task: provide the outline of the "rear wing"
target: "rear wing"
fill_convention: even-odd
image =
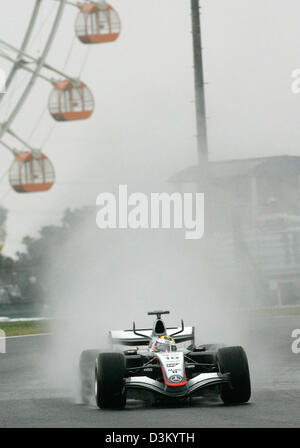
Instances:
[[[109,339],[112,344],[118,344],[130,346],[145,346],[149,344],[149,341],[152,335],[152,329],[139,329],[135,332],[143,332],[143,335],[138,336],[133,330],[127,330],[113,331],[115,330],[109,332]],[[180,343],[188,341],[192,341],[194,344],[195,332],[195,327],[185,327],[183,331],[181,327],[169,327],[171,328],[166,328],[167,334],[170,335],[174,334],[173,338],[174,338],[176,343]],[[175,335],[176,331],[179,333]]]

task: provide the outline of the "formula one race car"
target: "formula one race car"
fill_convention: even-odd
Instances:
[[[133,322],[133,330],[113,331],[109,332],[109,338],[112,348],[111,352],[99,352],[99,350],[87,350],[82,352],[79,363],[81,396],[83,402],[87,404],[94,390],[97,406],[102,409],[120,409],[125,407],[127,398],[155,401],[164,400],[182,400],[196,396],[203,396],[208,389],[218,393],[225,404],[235,404],[247,402],[251,394],[250,378],[247,357],[243,348],[239,346],[227,347],[221,344],[211,344],[195,346],[195,332],[194,327],[185,327],[181,320],[181,327],[166,328],[161,316],[170,311],[154,311],[147,314],[157,316],[152,329],[136,329]],[[123,345],[133,347],[122,352],[113,350],[116,345]],[[186,342],[191,344],[187,347],[178,347]]]

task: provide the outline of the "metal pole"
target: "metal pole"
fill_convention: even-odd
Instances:
[[[200,18],[200,12],[199,14],[200,7],[199,0],[191,0],[192,26],[193,45],[194,65],[195,98],[196,110],[197,143],[198,156],[198,160],[201,176],[207,177],[208,173],[208,152],[207,141],[206,118],[204,87],[203,62],[202,55],[201,29]]]
[[[213,220],[212,211],[212,199],[211,182],[209,170],[207,137],[206,120],[205,94],[204,91],[204,76],[202,52],[201,26],[200,17],[200,4],[199,0],[191,0],[192,29],[193,45],[194,67],[195,100],[196,110],[197,147],[199,174],[199,183],[198,188],[205,196],[205,214],[204,218],[205,224],[205,240],[207,245],[209,241],[208,236],[213,232],[212,227]]]

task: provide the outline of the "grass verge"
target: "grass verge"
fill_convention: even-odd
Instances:
[[[15,336],[35,334],[45,333],[49,332],[49,322],[44,320],[40,321],[36,321],[6,322],[0,322],[0,330],[3,330],[7,336]]]
[[[283,306],[281,307],[263,308],[251,311],[251,315],[255,317],[273,317],[288,316],[299,315],[300,313],[300,307],[299,305],[297,306]]]

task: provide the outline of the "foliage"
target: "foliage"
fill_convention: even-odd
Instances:
[[[65,212],[60,225],[51,225],[42,227],[38,237],[34,238],[30,236],[25,236],[22,242],[25,247],[25,252],[18,252],[15,259],[0,255],[0,284],[4,286],[11,284],[17,284],[21,291],[22,300],[31,301],[43,301],[50,286],[48,273],[50,269],[58,277],[63,278],[65,269],[64,260],[56,255],[57,249],[67,242],[73,228],[79,224],[85,218],[88,209],[86,208],[72,210],[68,209]]]

